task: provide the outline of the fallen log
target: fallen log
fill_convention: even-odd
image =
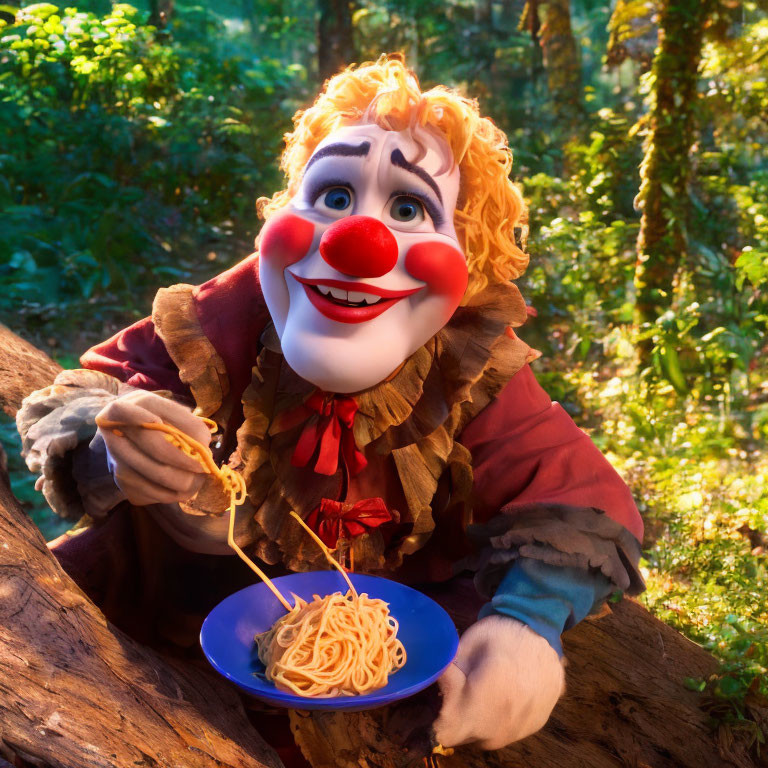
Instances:
[[[25,396],[36,389],[46,386],[52,382],[61,367],[43,352],[11,331],[5,326],[0,324],[0,397],[0,406],[8,416],[14,416]]]
[[[625,599],[583,622],[563,636],[567,665],[567,690],[543,731],[501,750],[486,753],[470,746],[458,747],[452,756],[438,758],[439,768],[754,768],[760,764],[743,742],[720,744],[708,721],[700,694],[684,688],[685,677],[706,678],[719,668],[713,656],[655,618],[635,600]],[[310,712],[290,714],[295,736],[314,768],[357,768],[362,765],[380,768],[405,768],[416,765],[418,756],[430,753],[429,728],[440,706],[435,689],[389,708],[347,714]],[[460,590],[434,591],[431,596],[445,607],[461,630],[473,622],[480,605],[468,578]]]
[[[174,768],[282,768],[282,763],[249,724],[236,690],[212,672],[160,656],[115,628],[60,567],[41,535],[11,493],[4,470],[0,474],[0,762],[56,768],[125,768],[135,766]],[[49,384],[60,367],[3,327],[0,332],[0,387],[7,386],[0,401],[11,416],[26,393]]]

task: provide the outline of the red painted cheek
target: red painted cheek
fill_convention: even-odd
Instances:
[[[458,249],[445,243],[433,241],[414,244],[406,254],[405,265],[406,271],[413,277],[426,283],[431,293],[446,296],[457,306],[463,297],[468,281],[468,272],[465,257]]]
[[[259,253],[262,258],[275,268],[281,270],[301,260],[308,253],[314,237],[314,224],[294,214],[287,212],[275,215],[266,222],[262,230],[259,242]]]

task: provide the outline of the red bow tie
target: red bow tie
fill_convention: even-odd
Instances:
[[[367,464],[367,460],[356,444],[353,431],[354,420],[358,407],[354,399],[348,396],[323,392],[317,388],[303,404],[280,417],[271,431],[282,431],[309,419],[298,440],[291,461],[293,466],[302,467],[307,465],[317,450],[318,456],[314,469],[317,473],[330,476],[337,472],[340,455],[351,475],[358,474]]]
[[[333,549],[337,546],[339,539],[351,539],[361,535],[367,531],[397,518],[397,513],[389,511],[382,498],[369,498],[353,503],[322,499],[320,505],[313,510],[305,521],[329,548]]]

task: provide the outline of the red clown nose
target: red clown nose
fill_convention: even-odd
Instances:
[[[364,277],[378,277],[387,273],[395,266],[398,256],[398,248],[396,240],[387,227],[380,221],[372,217],[361,215],[353,215],[341,219],[328,228],[321,237],[319,248],[321,256],[332,267],[340,272],[353,276]]]

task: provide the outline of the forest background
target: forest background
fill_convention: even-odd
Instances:
[[[541,383],[592,437],[631,486],[646,521],[643,568],[649,589],[641,599],[654,613],[715,654],[724,664],[718,677],[687,683],[711,694],[713,719],[750,730],[758,748],[767,735],[747,717],[749,697],[768,694],[768,340],[768,1],[721,0],[449,0],[220,0],[162,0],[130,6],[95,0],[72,6],[0,4],[0,320],[71,368],[85,349],[148,313],[156,288],[178,282],[201,282],[249,254],[259,227],[254,200],[281,187],[278,156],[294,110],[307,105],[324,79],[348,62],[374,59],[383,51],[403,50],[425,86],[444,82],[480,99],[481,108],[507,132],[515,158],[513,175],[530,205],[530,219],[522,230],[532,262],[520,285],[532,310],[521,336],[544,354],[533,366]],[[47,509],[21,459],[14,424],[5,417],[0,426],[15,492],[49,540],[68,527]]]

